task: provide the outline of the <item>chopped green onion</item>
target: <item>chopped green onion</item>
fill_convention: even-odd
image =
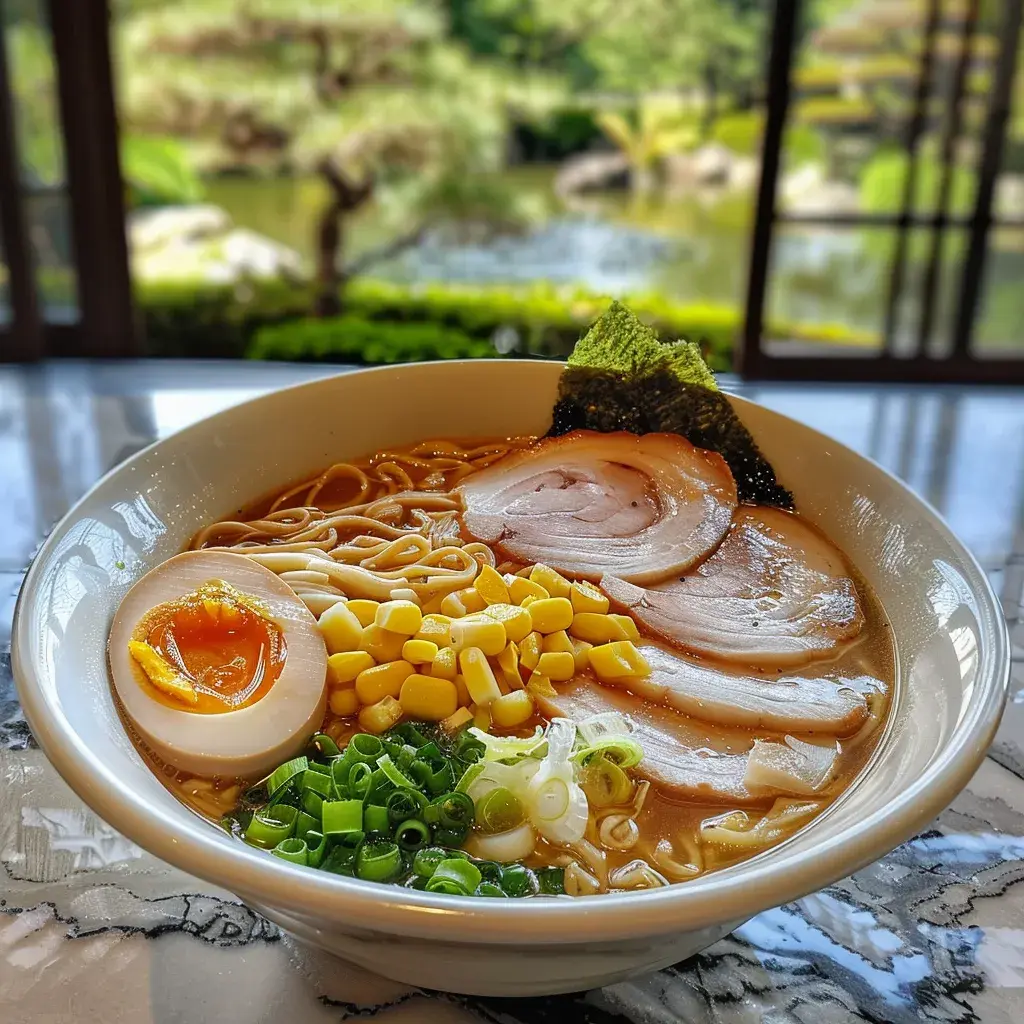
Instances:
[[[407,773],[416,785],[421,789],[427,787],[433,772],[429,764],[425,761],[417,759],[407,766]]]
[[[389,840],[374,842],[364,842],[357,851],[355,869],[357,878],[368,881],[385,882],[393,880],[402,869],[402,854],[397,844]]]
[[[410,819],[399,824],[395,831],[395,839],[400,848],[407,853],[412,853],[426,846],[431,840],[430,830],[423,822],[416,819]]]
[[[416,876],[426,879],[431,877],[438,864],[450,857],[449,851],[436,847],[426,847],[417,851],[413,861],[413,871]]]
[[[386,805],[390,823],[395,824],[410,818],[420,818],[427,803],[427,798],[421,793],[415,790],[405,789],[397,789],[388,795]]]
[[[397,767],[389,754],[385,754],[378,759],[377,764],[379,768],[390,782],[397,787],[416,789],[416,784]]]
[[[426,783],[427,788],[432,796],[436,796],[452,790],[455,784],[455,774],[451,762],[445,762],[440,768],[432,769]]]
[[[456,792],[467,792],[475,780],[484,772],[486,765],[480,761],[471,765],[465,770],[456,787]]]
[[[502,880],[502,870],[501,865],[494,861],[478,860],[476,864],[481,874],[483,881],[488,882],[492,882],[500,885]]]
[[[475,891],[481,880],[480,870],[468,860],[449,858],[438,864],[427,885],[427,892],[439,892],[456,895],[470,895]]]
[[[465,730],[457,737],[452,754],[459,760],[468,763],[472,763],[480,759],[485,755],[486,749],[483,743],[472,734],[471,730]]]
[[[423,760],[430,762],[446,762],[447,758],[438,746],[436,742],[430,741],[418,749],[418,757]]]
[[[370,804],[385,805],[388,794],[396,790],[395,786],[381,768],[375,768],[372,772],[363,798],[365,803]]]
[[[564,869],[560,867],[544,867],[535,872],[538,884],[538,893],[546,895],[564,895]]]
[[[644,757],[643,747],[628,735],[610,735],[596,741],[573,753],[573,759],[577,764],[585,766],[597,757],[601,757],[623,768],[635,767]]]
[[[321,762],[314,760],[310,760],[307,770],[317,772],[324,775],[331,775],[331,764]]]
[[[363,830],[363,803],[358,800],[346,800],[342,801],[324,801],[322,812],[323,832],[324,836],[335,836],[348,834]]]
[[[621,767],[602,755],[591,760],[580,772],[579,781],[591,805],[598,807],[613,806],[626,803],[631,799],[633,792],[633,783]]]
[[[461,828],[439,828],[435,830],[434,835],[435,842],[447,848],[453,852],[459,848],[465,840],[470,830],[466,827]]]
[[[341,752],[334,740],[329,736],[322,733],[318,733],[313,737],[312,744],[319,752],[323,757],[337,757]]]
[[[368,833],[373,832],[388,833],[390,826],[389,814],[386,807],[374,805],[364,806],[359,802],[362,812],[362,822],[364,830]]]
[[[406,722],[395,727],[390,731],[389,736],[392,736],[414,747],[419,748],[428,745],[428,739],[415,724]]]
[[[304,811],[299,811],[296,820],[294,832],[294,836],[300,839],[305,839],[308,833],[312,831],[319,832],[321,829],[321,821],[320,817],[311,815]]]
[[[308,759],[304,756],[300,756],[284,763],[276,768],[269,778],[267,785],[267,789],[271,798],[298,775],[304,773],[308,766]]]
[[[525,818],[521,801],[508,788],[498,787],[487,792],[476,804],[475,817],[477,826],[490,835],[508,831],[519,826]]]
[[[325,798],[330,796],[332,791],[332,781],[331,776],[320,772],[311,766],[302,775],[300,787],[303,792],[312,791]]]
[[[486,881],[482,881],[472,895],[480,897],[494,897],[505,898],[507,895],[500,886],[492,882]]]
[[[297,809],[288,805],[273,809],[266,809],[255,814],[245,832],[246,841],[264,848],[272,848],[291,836],[294,830],[298,813]]]
[[[351,738],[345,752],[345,756],[353,760],[371,764],[377,764],[378,760],[384,753],[384,745],[380,738],[371,734],[359,733]]]
[[[321,870],[351,877],[355,875],[356,856],[358,847],[343,845],[337,845],[330,848],[321,864]]]
[[[301,806],[303,811],[319,820],[322,814],[323,796],[312,790],[306,790],[302,792],[301,801]]]
[[[437,821],[442,827],[452,829],[467,828],[472,825],[475,815],[474,802],[466,793],[456,791],[434,798],[429,806],[436,809]]]
[[[307,844],[304,840],[292,837],[282,841],[271,850],[272,854],[286,861],[304,866],[308,864],[309,852]]]
[[[530,869],[521,864],[506,865],[502,870],[501,881],[502,887],[509,897],[519,898],[535,894],[538,890],[537,878]]]
[[[355,763],[343,757],[332,762],[329,780],[333,799],[340,800],[349,799],[352,795],[350,785],[351,773]]]
[[[373,774],[373,770],[368,763],[357,762],[351,765],[348,775],[348,788],[353,798],[365,799],[370,787]]]
[[[320,868],[328,846],[328,841],[320,832],[314,831],[308,832],[305,839],[308,850],[308,858],[307,863],[310,868]]]

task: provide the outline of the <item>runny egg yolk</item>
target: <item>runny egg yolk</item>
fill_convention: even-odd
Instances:
[[[136,629],[128,650],[151,685],[152,699],[175,709],[211,715],[237,710],[254,704],[267,694],[281,673],[287,653],[282,631],[262,610],[259,601],[221,581],[211,581],[189,594],[153,608]]]

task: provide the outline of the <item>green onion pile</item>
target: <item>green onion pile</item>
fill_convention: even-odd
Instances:
[[[350,877],[453,895],[514,898],[564,894],[562,868],[533,870],[518,862],[505,864],[475,860],[461,849],[478,817],[474,801],[457,787],[467,769],[483,757],[485,745],[466,730],[450,741],[435,726],[405,722],[381,737],[361,732],[352,737],[343,751],[324,733],[314,737],[309,755],[295,758],[279,766],[266,781],[245,793],[239,810],[222,821],[223,826],[246,842],[289,862]],[[494,797],[481,809],[486,822],[507,817],[507,809]]]

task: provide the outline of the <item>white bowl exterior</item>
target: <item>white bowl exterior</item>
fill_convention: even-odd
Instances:
[[[471,361],[368,370],[303,384],[230,409],[150,447],[103,479],[53,531],[30,569],[16,612],[13,657],[18,690],[33,733],[65,779],[102,817],[144,848],[194,874],[232,890],[299,935],[400,980],[468,993],[525,994],[584,988],[679,960],[761,910],[812,891],[866,864],[913,835],[954,798],[981,761],[998,723],[1009,678],[1008,638],[999,606],[981,570],[936,514],[881,468],[807,427],[746,401],[733,399],[738,411],[806,515],[841,546],[880,596],[899,641],[901,682],[897,713],[880,757],[837,806],[793,840],[748,863],[670,889],[576,901],[492,901],[438,897],[306,871],[249,849],[186,810],[153,776],[124,733],[113,705],[103,648],[114,611],[129,586],[150,568],[181,549],[198,527],[232,512],[256,497],[344,458],[433,437],[479,437],[546,432],[561,368],[556,363]],[[508,958],[515,952],[531,958],[525,971]]]

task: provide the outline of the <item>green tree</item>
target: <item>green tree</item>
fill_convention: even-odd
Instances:
[[[354,275],[416,243],[427,230],[443,225],[505,231],[524,223],[525,212],[515,198],[499,186],[493,172],[501,167],[509,111],[548,103],[549,88],[525,78],[514,84],[446,40],[443,12],[428,0],[283,0],[185,0],[169,6],[129,8],[120,26],[122,103],[133,131],[186,139],[193,163],[205,171],[244,169],[253,172],[315,171],[327,185],[330,197],[317,225],[318,312],[331,314],[340,310],[344,285]],[[345,230],[352,214],[374,199],[391,216],[393,237],[377,250],[349,261]]]

